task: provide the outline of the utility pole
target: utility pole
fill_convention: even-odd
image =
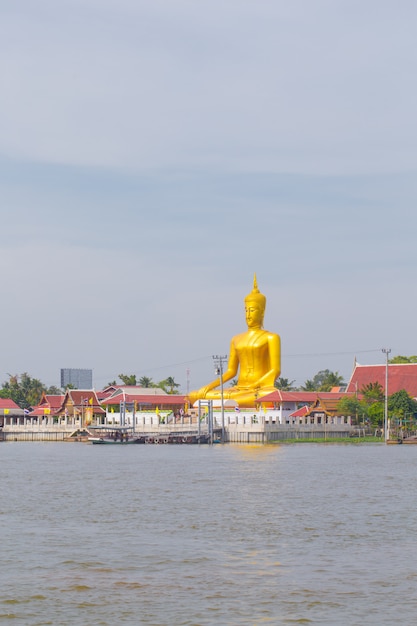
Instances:
[[[384,440],[386,444],[388,440],[388,381],[388,361],[391,350],[390,348],[383,348],[382,351],[386,356],[385,379],[385,397],[384,420]]]
[[[224,373],[223,363],[227,361],[227,355],[221,356],[217,355],[213,355],[213,359],[215,363],[215,372],[220,378],[221,400],[221,414],[222,436],[222,442],[224,442],[225,427],[224,420],[224,400],[223,377],[223,371]]]

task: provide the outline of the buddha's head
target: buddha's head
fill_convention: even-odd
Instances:
[[[266,297],[260,293],[257,284],[256,275],[255,273],[252,292],[245,297],[245,309],[246,321],[249,328],[263,328],[263,321],[266,305]]]

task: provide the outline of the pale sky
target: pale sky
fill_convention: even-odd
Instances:
[[[350,378],[355,355],[359,363],[384,363],[383,347],[391,348],[392,354],[416,354],[415,325],[417,302],[414,285],[417,258],[416,165],[417,129],[416,40],[417,4],[410,0],[209,0],[16,0],[0,3],[0,65],[2,81],[0,104],[0,252],[2,299],[0,333],[0,384],[12,374],[27,372],[47,385],[59,385],[61,367],[92,368],[95,388],[99,389],[122,373],[153,377],[154,382],[173,375],[184,393],[214,379],[212,354],[228,355],[231,336],[246,329],[242,299],[251,291],[254,271],[268,302],[264,326],[282,337],[282,376],[300,385],[326,367]]]

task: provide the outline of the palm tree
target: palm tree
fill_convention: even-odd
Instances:
[[[175,382],[174,377],[170,376],[165,379],[159,382],[157,386],[159,386],[170,394],[174,394],[174,395],[178,393],[178,389],[180,386],[179,384]]]
[[[62,390],[57,387],[53,385],[46,389],[46,394],[51,395],[62,395]]]
[[[320,371],[315,375],[311,381],[306,381],[306,382],[302,389],[306,391],[324,391],[322,392],[330,391],[332,387],[338,387],[344,384],[343,381],[343,376],[339,375],[338,372],[333,372],[328,369]],[[308,383],[309,388],[305,387]]]
[[[279,377],[275,382],[274,386],[278,389],[284,391],[290,391],[294,390],[293,383],[295,382],[294,380],[290,381],[287,378]]]
[[[385,396],[383,387],[378,381],[373,383],[369,383],[361,388],[361,393],[363,396],[364,400],[367,404],[371,404],[377,402],[382,402]]]
[[[319,388],[319,391],[326,391],[324,392],[330,391],[334,387],[339,387],[344,385],[343,376],[337,372],[333,372],[328,370],[323,371],[324,376],[322,382]]]
[[[136,386],[137,382],[136,375],[132,374],[132,375],[119,374],[119,377],[126,386]]]
[[[311,391],[317,391],[317,387],[316,383],[312,380],[309,379],[305,381],[304,385],[301,386],[301,390],[310,392]]]
[[[44,391],[46,391],[46,387],[42,384],[40,380],[32,378],[25,372],[20,375],[12,375],[8,374],[9,378],[8,382],[4,383],[2,396],[9,397],[22,408],[26,408],[37,405]]]
[[[139,380],[138,382],[141,387],[149,388],[154,387],[155,387],[155,385],[152,379],[152,378],[146,376],[142,376]]]

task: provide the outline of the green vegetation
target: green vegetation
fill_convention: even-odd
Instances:
[[[138,382],[139,386],[146,388],[149,388],[156,387],[156,385],[153,381],[152,378],[146,376],[142,376],[139,380]]]
[[[34,407],[39,404],[43,393],[50,395],[61,395],[66,391],[54,386],[46,387],[40,380],[31,377],[25,372],[20,375],[16,374],[14,375],[8,374],[9,380],[5,381],[0,389],[0,398],[10,398],[22,409]],[[147,377],[143,377],[137,381],[135,375],[130,375],[120,374],[119,377],[125,385],[140,385],[146,387],[160,387],[169,394],[178,394],[178,389],[180,385],[176,383],[173,377],[169,377],[157,383],[153,383],[152,379]],[[68,384],[65,389],[73,389],[74,385]],[[107,386],[118,384],[114,381]]]
[[[54,395],[63,393],[56,386],[46,387],[40,380],[30,377],[27,373],[23,373],[20,375],[12,375],[8,374],[9,380],[3,383],[3,386],[0,390],[0,398],[10,398],[21,408],[29,408],[38,404],[41,398],[43,393]]]
[[[314,376],[312,380],[307,380],[301,388],[301,390],[306,391],[317,391],[326,392],[330,391],[334,387],[339,387],[345,385],[343,381],[343,377],[337,371],[333,372],[327,369],[320,371]]]
[[[136,386],[137,382],[136,375],[132,374],[133,375],[119,374],[119,377],[125,386]]]
[[[280,390],[285,391],[292,391],[295,389],[293,385],[294,381],[295,380],[290,381],[289,379],[281,377],[279,377],[275,382],[275,387]]]
[[[179,384],[175,382],[174,378],[170,376],[170,377],[167,378],[161,381],[156,385],[161,388],[169,394],[178,394],[178,389],[180,386]]]
[[[134,386],[138,385],[144,388],[159,388],[163,389],[166,393],[171,394],[178,394],[178,390],[181,384],[176,383],[172,375],[158,382],[154,382],[151,377],[143,376],[141,378],[137,379],[136,375],[133,374],[129,375],[123,374],[119,374],[119,377],[122,381],[124,385],[130,386]]]
[[[384,420],[385,406],[385,400],[383,388],[378,382],[365,385],[360,391],[361,400],[356,396],[343,397],[339,402],[337,408],[339,412],[353,417],[357,425],[365,424],[373,428],[381,428]],[[417,402],[403,389],[389,396],[388,401],[388,413],[390,418],[397,422],[401,421],[410,423],[411,428],[417,414]]]
[[[414,363],[417,363],[417,356],[414,355],[409,357],[401,355],[398,355],[389,360],[390,365],[391,364]]]

